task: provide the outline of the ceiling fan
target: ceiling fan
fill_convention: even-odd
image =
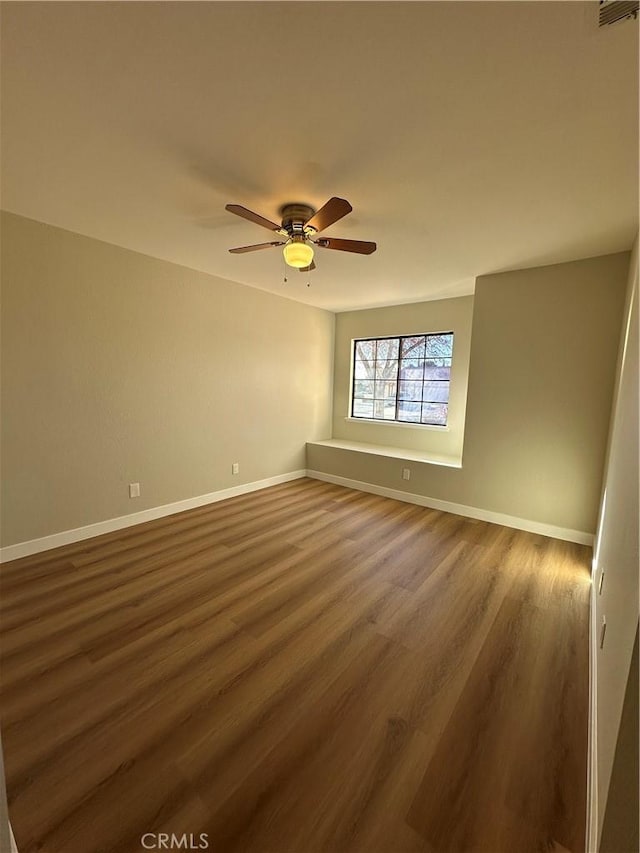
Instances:
[[[290,203],[281,207],[280,212],[282,220],[279,225],[238,204],[227,204],[225,209],[234,214],[262,226],[286,239],[228,249],[232,253],[242,253],[282,246],[286,264],[305,272],[315,269],[313,246],[367,255],[376,251],[376,243],[372,242],[326,237],[316,237],[317,233],[328,227],[352,211],[352,206],[343,198],[333,197],[317,211],[309,205],[300,203]]]

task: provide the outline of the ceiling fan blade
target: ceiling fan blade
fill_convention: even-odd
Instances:
[[[281,229],[281,225],[274,223],[254,212],[240,205],[234,204],[227,204],[225,207],[226,210],[252,222],[273,231],[278,231]]]
[[[356,240],[333,238],[320,238],[314,241],[319,247],[349,252],[369,255],[376,251],[377,246],[375,242],[362,241]]]
[[[344,199],[337,197],[333,197],[307,221],[306,225],[312,227],[318,232],[323,230],[340,219],[352,211],[352,207],[349,202]]]
[[[306,267],[302,268],[298,268],[300,272],[308,272],[313,270],[317,267],[316,266],[314,261],[312,261],[310,265]]]
[[[243,253],[284,245],[284,242],[278,241],[269,242],[234,248],[229,249],[229,253]]]

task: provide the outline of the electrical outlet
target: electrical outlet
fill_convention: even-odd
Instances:
[[[602,594],[605,572],[604,568],[602,568],[600,573],[598,589],[598,594],[600,595]]]
[[[140,497],[140,483],[129,483],[129,494],[130,498]]]
[[[240,467],[238,462],[234,462],[233,464],[232,462],[232,474],[235,475],[239,474],[239,469]]]
[[[402,471],[402,479],[406,481],[410,480],[410,475],[411,473],[409,468],[403,468]]]

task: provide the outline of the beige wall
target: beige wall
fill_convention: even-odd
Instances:
[[[327,312],[6,213],[2,219],[2,536],[3,546],[304,468],[306,440],[330,435],[334,315]],[[141,498],[128,498],[128,482],[141,482]],[[231,463],[240,462],[240,476],[231,476]]]
[[[477,279],[474,301],[463,464],[460,470],[413,462],[410,483],[401,480],[402,461],[326,447],[308,447],[307,465],[310,469],[566,529],[589,533],[595,531],[629,258],[628,252],[563,264],[485,276]]]
[[[601,832],[621,717],[625,691],[639,615],[639,498],[638,493],[639,471],[639,350],[638,319],[638,243],[637,239],[629,269],[626,308],[621,337],[616,395],[611,424],[607,465],[595,553],[595,577],[593,619],[594,636],[597,640],[603,615],[607,623],[604,647],[600,650],[596,641],[594,668],[596,687],[596,784],[593,793],[598,799],[592,806],[597,822],[597,833]],[[600,574],[604,569],[605,575],[601,595],[596,594]]]
[[[333,438],[401,447],[410,450],[425,451],[458,459],[462,456],[473,304],[473,296],[342,313],[336,316],[333,421]],[[452,365],[452,377],[447,429],[399,426],[353,422],[345,420],[349,413],[351,382],[351,360],[352,340],[358,338],[388,336],[439,331],[454,331],[454,351]]]

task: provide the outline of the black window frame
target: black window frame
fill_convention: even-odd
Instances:
[[[448,428],[449,416],[450,394],[446,403],[438,400],[424,400],[424,393],[425,383],[441,382],[448,384],[450,392],[451,384],[451,371],[453,364],[453,354],[455,338],[454,331],[448,331],[428,332],[402,335],[390,335],[360,338],[353,338],[352,343],[352,375],[350,399],[350,418],[355,420],[372,421],[382,424],[399,424],[417,427],[428,427],[444,429]],[[358,415],[354,413],[356,397],[355,395],[356,377],[357,345],[361,343],[376,342],[381,341],[398,341],[397,371],[395,380],[367,380],[374,382],[374,395],[376,381],[395,381],[396,386],[395,397],[395,415],[394,419],[386,418],[379,418],[372,415]],[[413,381],[420,382],[422,386],[421,395],[420,404],[446,405],[446,420],[444,424],[419,420],[404,420],[399,417],[400,402],[412,402],[400,400],[400,381]],[[449,379],[427,379],[424,374],[427,359],[427,340],[431,337],[441,337],[451,336],[451,356],[432,356],[432,358],[450,358]],[[425,340],[425,355],[418,360],[423,360],[423,375],[421,379],[413,380],[401,380],[400,376],[402,357],[402,340],[421,338]],[[376,356],[374,364],[378,361]]]

